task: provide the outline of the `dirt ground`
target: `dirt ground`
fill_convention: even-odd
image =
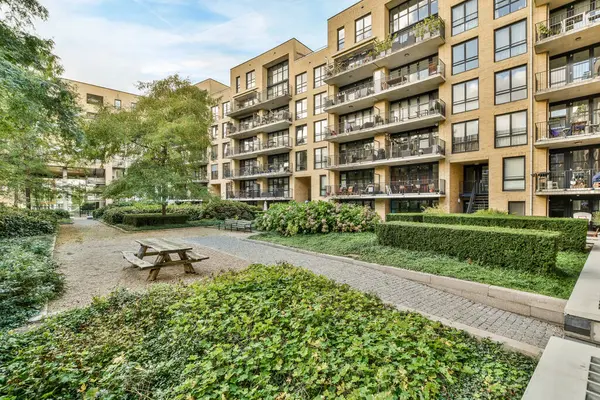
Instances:
[[[134,240],[142,238],[167,238],[185,241],[184,238],[221,235],[248,236],[242,233],[220,231],[213,228],[191,228],[143,232],[125,233],[94,220],[76,219],[73,224],[61,226],[56,245],[54,256],[60,266],[60,271],[66,275],[67,287],[65,292],[60,298],[48,304],[48,312],[52,313],[88,305],[95,296],[104,296],[120,286],[134,290],[143,290],[153,283],[166,283],[189,282],[200,279],[229,270],[239,270],[246,267],[248,262],[229,255],[195,245],[194,250],[211,258],[193,265],[198,275],[185,275],[182,265],[162,269],[156,282],[147,282],[148,271],[142,271],[133,267],[122,258],[121,251],[136,251],[140,247]]]

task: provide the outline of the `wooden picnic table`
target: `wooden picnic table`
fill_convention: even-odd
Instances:
[[[183,265],[186,274],[195,274],[196,272],[193,267],[192,263],[199,262],[210,258],[194,252],[193,247],[187,244],[171,240],[163,239],[141,239],[135,241],[141,245],[137,253],[131,252],[123,252],[123,258],[135,266],[143,270],[150,269],[148,280],[152,281],[156,280],[161,268],[172,266]],[[143,258],[152,256],[156,256],[154,262],[148,262]],[[172,259],[173,254],[178,254],[179,259]]]

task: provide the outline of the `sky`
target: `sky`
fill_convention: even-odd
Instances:
[[[326,45],[327,31],[327,19],[351,5],[358,0],[39,0],[50,12],[49,20],[36,22],[36,31],[42,37],[54,40],[56,54],[61,58],[66,78],[92,83],[124,91],[138,93],[135,84],[139,81],[149,81],[178,73],[196,83],[209,77],[230,85],[229,69],[293,37],[314,50]]]

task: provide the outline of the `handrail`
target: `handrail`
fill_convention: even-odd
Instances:
[[[330,185],[326,187],[327,197],[349,197],[354,196],[361,197],[394,196],[403,197],[407,195],[441,195],[445,194],[445,188],[446,184],[444,179],[424,179],[420,180],[390,181],[385,184],[370,182],[351,182],[346,184]]]
[[[575,114],[570,122],[563,119],[551,121],[545,121],[536,123],[536,141],[545,140],[554,140],[583,135],[600,135],[600,121],[598,117],[600,114],[600,109],[598,110],[593,110],[591,115],[586,112]]]
[[[573,190],[583,190],[600,189],[600,183],[594,183],[593,179],[600,171],[596,170],[582,169],[575,169],[577,170],[541,172],[536,174],[536,185],[537,191],[543,191],[560,190],[564,191]]]
[[[260,92],[251,92],[239,99],[233,99],[233,103],[229,112],[229,114],[244,110],[251,107],[256,106],[274,99],[287,96],[291,97],[293,92],[289,83],[285,85],[281,85],[281,89],[275,90],[273,89],[279,85],[275,85]]]
[[[248,167],[238,169],[233,171],[233,177],[235,178],[256,176],[274,174],[283,173],[287,174],[291,174],[293,170],[293,166],[292,163],[286,162],[279,163],[273,163],[266,166],[259,165]]]
[[[543,91],[543,90],[560,88],[575,83],[580,83],[594,79],[600,76],[600,57],[596,57],[573,65],[556,68],[550,71],[544,71],[536,73],[536,92]]]
[[[227,199],[249,199],[272,198],[280,198],[289,199],[293,198],[292,193],[292,189],[282,189],[276,188],[271,190],[265,191],[258,190],[236,191],[228,191],[226,194]]]
[[[293,122],[293,115],[288,111],[278,111],[274,112],[270,112],[263,116],[262,117],[257,114],[254,115],[251,120],[239,123],[235,125],[230,123],[228,131],[228,136],[230,136],[242,133],[263,126],[284,121]]]
[[[564,13],[552,16],[547,20],[536,23],[536,42],[537,42],[577,29],[600,23],[600,4],[594,9],[590,11],[590,5],[575,8],[573,11],[569,12],[569,16]]]
[[[280,136],[282,137],[271,138],[265,143],[259,140],[253,141],[246,146],[238,145],[239,146],[230,147],[227,153],[227,156],[234,156],[246,154],[266,150],[273,149],[283,147],[291,147],[291,142],[289,136]]]

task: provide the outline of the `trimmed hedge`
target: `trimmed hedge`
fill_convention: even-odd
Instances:
[[[387,222],[423,222],[423,213],[395,213],[391,214],[387,214],[386,219]]]
[[[440,225],[425,223],[403,222],[392,222],[376,226],[376,233],[380,244],[392,246],[415,251],[426,251],[440,253],[455,257],[464,260],[468,259],[483,265],[494,265],[507,268],[527,270],[534,272],[547,272],[555,269],[560,233],[554,232],[489,227],[450,225]]]
[[[169,214],[165,215],[159,214],[126,214],[123,219],[123,224],[132,226],[137,227],[147,226],[168,225],[185,224],[188,220],[188,215]]]
[[[0,237],[7,238],[23,237],[53,234],[57,231],[57,217],[53,214],[36,211],[4,207],[0,207]]]
[[[526,229],[546,231],[555,231],[561,234],[558,244],[560,250],[573,251],[584,251],[586,244],[588,226],[588,222],[585,220],[569,218],[526,217],[510,216],[495,216],[464,214],[424,214],[423,222],[435,224],[464,225],[508,228],[517,229]]]

